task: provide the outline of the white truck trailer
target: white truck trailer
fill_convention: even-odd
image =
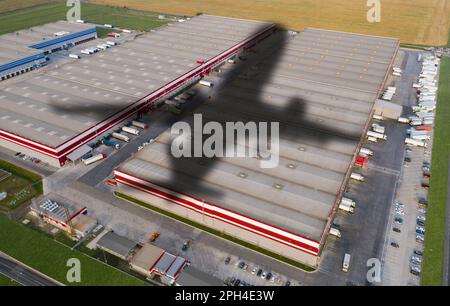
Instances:
[[[81,160],[83,161],[83,162],[86,166],[91,164],[95,162],[103,159],[106,158],[106,154],[101,153],[92,156],[86,159]]]
[[[342,271],[344,272],[348,272],[349,268],[350,268],[350,264],[351,256],[350,254],[346,253],[344,256],[342,267]]]
[[[204,86],[211,87],[213,86],[213,83],[209,81],[205,80],[201,80],[200,79],[199,84]]]
[[[350,178],[357,181],[364,182],[365,178],[364,180],[364,176],[358,173],[352,172],[350,176]]]
[[[115,132],[111,134],[111,136],[117,139],[121,140],[125,142],[129,142],[130,140],[131,139],[127,136],[120,133]]]
[[[368,131],[367,134],[367,136],[376,137],[374,138],[380,139],[387,140],[387,136],[385,134],[379,133],[372,131]]]
[[[405,144],[419,147],[425,147],[426,149],[427,145],[424,141],[420,140],[418,140],[410,138],[406,138],[405,140]]]
[[[341,238],[342,235],[341,234],[340,230],[334,227],[330,227],[329,234],[330,234],[339,238]]]
[[[356,206],[356,202],[353,200],[349,198],[343,197],[341,200],[341,204],[348,205],[351,207],[355,208]]]
[[[148,128],[148,125],[145,123],[140,121],[134,120],[133,119],[132,124],[133,126],[144,129]]]
[[[354,213],[354,207],[351,206],[347,204],[343,203],[342,202],[339,206],[339,210],[340,209],[346,212],[350,213]]]
[[[140,133],[141,132],[137,129],[132,127],[123,126],[122,129],[122,131],[133,135],[139,135]]]
[[[398,117],[398,122],[403,123],[409,124],[410,120],[410,119],[403,117]]]
[[[372,156],[374,155],[373,151],[367,148],[362,147],[360,150],[360,153],[368,156]]]

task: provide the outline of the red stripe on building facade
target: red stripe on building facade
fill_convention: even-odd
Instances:
[[[319,250],[319,244],[318,242],[302,236],[277,227],[235,212],[207,202],[204,204],[220,208],[220,209],[253,221],[273,228],[282,231],[286,233],[311,242],[318,245],[317,247],[304,243],[254,224],[233,217],[224,213],[221,213],[201,206],[192,202],[152,187],[140,183],[135,180],[131,180],[121,175],[121,173],[130,176],[134,176],[127,173],[115,170],[115,178],[119,182],[134,188],[137,188],[158,197],[187,208],[227,223],[241,228],[251,232],[305,252],[309,254],[317,256]],[[140,180],[145,181],[147,180],[135,177]],[[149,183],[155,185],[151,181],[146,181]],[[195,199],[189,196],[190,198]]]
[[[61,165],[66,161],[66,156],[82,145],[88,142],[109,129],[144,109],[150,106],[152,102],[183,85],[187,81],[193,78],[200,76],[206,71],[210,70],[215,66],[219,64],[227,58],[235,54],[256,40],[259,42],[271,34],[275,27],[273,24],[259,33],[249,40],[249,38],[243,41],[237,45],[229,49],[222,54],[216,56],[207,61],[204,65],[197,67],[187,72],[176,79],[162,86],[156,90],[135,102],[98,123],[93,127],[89,128],[82,132],[70,138],[62,144],[57,147],[52,147],[0,129],[0,138],[25,146],[35,151],[59,160]],[[72,144],[68,146],[65,145],[81,135],[92,129],[92,131]],[[127,111],[116,118],[105,124],[102,124],[109,120],[123,111]],[[162,89],[175,81],[175,83],[163,90]],[[161,91],[158,94],[154,95],[157,91]]]

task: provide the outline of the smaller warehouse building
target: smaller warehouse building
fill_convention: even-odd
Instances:
[[[42,66],[46,65],[48,59],[47,54],[63,49],[65,49],[80,43],[97,37],[96,27],[91,24],[72,23],[65,21],[60,21],[48,24],[6,34],[0,36],[0,80],[5,80],[15,76],[35,69]]]
[[[81,239],[91,232],[97,225],[97,220],[91,217],[87,216],[87,207],[80,207],[66,199],[50,194],[49,197],[33,202],[30,208],[31,210],[31,214],[39,218],[43,221],[56,227],[66,232],[75,239]]]
[[[129,259],[137,245],[137,243],[125,237],[121,236],[117,234],[110,230],[109,232],[102,236],[97,242],[97,247],[102,250],[111,254],[124,260],[129,260]]]
[[[151,279],[155,275],[161,276],[161,280],[168,285],[172,285],[178,277],[182,271],[189,263],[185,258],[171,254],[156,246],[146,243],[137,250],[130,262],[130,267],[137,272]]]

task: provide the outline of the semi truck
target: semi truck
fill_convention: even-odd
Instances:
[[[369,136],[368,135],[367,140],[371,142],[376,143],[378,142],[377,138]]]
[[[360,150],[360,154],[361,153],[367,156],[373,156],[374,154],[372,150],[362,147]]]
[[[201,80],[200,79],[199,84],[204,86],[211,87],[213,86],[213,83],[209,81],[205,80]]]
[[[351,255],[347,253],[344,256],[342,267],[342,271],[344,272],[348,272],[350,265]]]
[[[372,131],[368,131],[367,133],[367,137],[368,136],[374,137],[380,139],[387,140],[387,136],[385,134],[379,133]]]
[[[412,139],[417,140],[427,140],[431,139],[431,136],[430,135],[418,134],[413,134],[409,137]]]
[[[346,212],[350,213],[354,213],[354,207],[351,206],[347,204],[342,203],[339,205],[339,209],[340,209]]]
[[[350,176],[350,178],[357,181],[364,182],[364,176],[358,173],[352,172]]]
[[[69,54],[69,57],[72,58],[76,59],[80,59],[80,56],[76,54]]]
[[[101,153],[92,156],[86,159],[81,160],[83,161],[83,162],[86,166],[91,164],[102,159],[106,158],[106,154]]]
[[[330,226],[329,234],[330,234],[339,238],[341,238],[341,233],[339,229],[332,226],[331,228]]]
[[[402,117],[398,117],[398,122],[403,123],[409,124],[410,120],[408,118]]]
[[[420,118],[415,118],[411,120],[409,124],[412,126],[419,126],[423,124],[423,120]]]
[[[372,123],[372,130],[375,132],[383,134],[385,133],[385,127],[382,126],[378,124],[374,123],[373,125]]]
[[[343,197],[341,200],[341,204],[348,205],[354,208],[356,207],[356,202],[353,200],[349,198]]]
[[[111,134],[111,136],[117,139],[121,140],[125,142],[129,142],[130,140],[131,139],[127,136],[120,133],[115,132]]]
[[[111,139],[107,138],[109,139],[104,139],[103,138],[102,143],[105,145],[113,148],[117,150],[120,149],[120,144],[116,142]]]
[[[410,145],[421,147],[427,147],[427,145],[424,141],[420,140],[418,140],[410,138],[406,138],[405,140],[405,144]]]
[[[122,131],[127,133],[135,135],[139,135],[140,133],[141,132],[137,129],[132,127],[123,126],[125,127],[122,127]]]
[[[373,120],[374,119],[382,121],[385,119],[380,115],[378,115],[374,114],[373,116]]]
[[[135,120],[133,120],[132,123],[133,126],[144,129],[148,128],[148,125],[145,123]]]

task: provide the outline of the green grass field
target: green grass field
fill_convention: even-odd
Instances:
[[[0,211],[7,211],[16,208],[25,203],[26,203],[36,196],[42,194],[43,189],[42,184],[42,179],[39,175],[24,169],[2,160],[0,160],[0,168],[13,174],[10,177],[0,182],[0,193],[5,191],[9,194],[4,200],[0,201]]]
[[[430,181],[429,202],[429,206],[427,214],[427,224],[425,240],[424,262],[422,280],[422,285],[441,285],[442,281],[443,260],[445,237],[445,224],[447,199],[448,177],[448,169],[450,154],[450,61],[449,58],[442,58],[435,127],[432,156],[432,176]]]
[[[190,220],[179,216],[175,214],[144,202],[119,192],[115,192],[116,196],[130,202],[143,207],[154,211],[160,214],[188,225],[202,230],[211,234],[227,240],[268,256],[276,259],[280,261],[309,272],[316,270],[314,268],[303,264],[294,260],[285,257],[255,245],[228,235],[222,232],[203,225],[199,223]]]
[[[145,282],[115,269],[92,258],[78,251],[72,251],[66,246],[34,230],[6,218],[4,215],[0,214],[0,250],[10,256],[66,285],[109,285],[113,286],[120,285],[128,286],[145,285]],[[68,268],[66,264],[69,258],[76,258],[80,260],[81,264],[81,283],[68,283],[66,279]]]
[[[159,20],[157,14],[148,12],[144,12],[122,8],[112,7],[87,3],[82,3],[81,8],[81,18],[86,21],[98,24],[113,24],[119,27],[144,31],[166,24],[168,20]],[[65,20],[68,9],[65,2],[58,1],[25,8],[18,7],[19,9],[0,13],[0,34],[8,33],[27,28],[59,20]]]
[[[0,274],[0,287],[3,286],[20,286],[20,284],[6,276],[2,274]]]

